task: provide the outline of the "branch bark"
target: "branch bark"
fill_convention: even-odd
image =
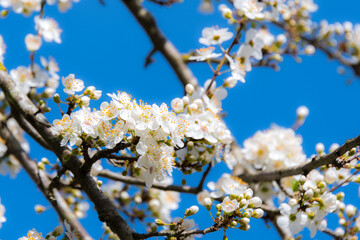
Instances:
[[[74,229],[78,232],[81,239],[92,239],[75,216],[68,206],[66,202],[60,193],[55,188],[53,191],[53,200],[50,196],[48,190],[50,183],[47,177],[43,177],[36,164],[28,155],[22,148],[20,144],[11,133],[3,121],[0,128],[0,135],[6,142],[9,153],[13,155],[20,163],[27,173],[43,194],[51,204],[56,211],[62,221],[66,220],[71,226]]]
[[[48,126],[51,126],[42,114],[33,115],[38,111],[36,107],[27,96],[25,96],[15,89],[14,83],[6,72],[0,70],[0,87],[4,93],[7,101],[11,107],[25,118],[34,128],[42,138],[46,139],[51,149],[57,156],[65,167],[71,171],[74,175],[74,176],[80,184],[83,190],[94,204],[100,220],[107,223],[111,230],[120,237],[120,239],[133,240],[133,231],[124,219],[120,215],[112,203],[103,193],[98,187],[96,182],[89,172],[85,173],[79,170],[83,163],[75,156],[69,148],[60,146],[60,142],[57,136],[56,137]]]
[[[130,11],[148,35],[154,46],[154,48],[161,52],[173,69],[180,80],[184,86],[189,83],[194,84],[192,85],[197,86],[197,80],[194,76],[191,71],[184,62],[180,53],[170,40],[168,40],[158,27],[155,19],[150,12],[140,5],[139,1],[135,0],[122,0],[122,1]]]

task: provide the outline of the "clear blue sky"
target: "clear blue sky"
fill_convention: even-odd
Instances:
[[[360,85],[358,79],[350,85],[346,85],[347,78],[336,73],[337,62],[329,61],[322,52],[310,57],[304,57],[301,64],[297,63],[291,58],[285,58],[279,73],[269,69],[255,69],[246,76],[246,84],[239,84],[229,92],[229,96],[224,102],[223,108],[227,113],[226,122],[240,143],[260,129],[266,129],[273,123],[290,128],[295,118],[295,110],[299,105],[309,106],[310,114],[304,126],[297,132],[303,136],[303,147],[308,156],[313,153],[315,144],[322,141],[327,148],[334,142],[342,144],[345,140],[356,136],[360,133],[358,95]],[[126,91],[135,97],[149,103],[170,103],[171,99],[182,96],[183,88],[171,69],[159,53],[154,54],[157,61],[144,70],[144,59],[152,47],[150,41],[138,24],[120,1],[106,1],[106,7],[102,6],[96,1],[81,1],[65,14],[60,14],[55,7],[46,7],[45,16],[50,16],[56,19],[63,30],[61,37],[63,41],[62,45],[44,43],[37,56],[53,56],[59,63],[61,76],[66,76],[70,73],[83,80],[87,86],[93,85],[104,92]],[[0,192],[1,202],[5,205],[7,221],[0,230],[0,240],[17,239],[33,228],[45,234],[58,225],[55,211],[49,210],[39,215],[35,213],[33,208],[35,204],[49,205],[43,196],[29,179],[25,172],[23,170],[15,180],[0,175]],[[183,52],[200,47],[198,41],[202,28],[217,25],[225,27],[226,23],[217,12],[207,15],[199,14],[198,7],[200,1],[184,0],[183,4],[176,4],[169,8],[145,4],[153,13],[166,36]],[[0,19],[0,32],[7,45],[5,63],[8,69],[29,64],[28,53],[25,48],[24,39],[27,33],[34,33],[34,25],[32,17],[25,17],[12,13],[5,19]],[[355,23],[360,21],[359,9],[360,3],[355,0],[322,0],[317,2],[320,8],[314,15],[315,22],[325,18],[330,22],[348,20]],[[243,237],[278,239],[275,229],[266,229],[263,220],[253,220],[249,232],[229,231],[229,239],[237,239]],[[87,218],[81,221],[96,240],[102,233],[101,225],[92,207]],[[212,76],[207,65],[196,64],[191,67],[199,81],[203,82]],[[182,208],[172,213],[173,217],[182,215],[185,208],[197,203],[194,196],[183,196]],[[199,228],[209,227],[211,220],[203,208],[197,216]],[[38,159],[44,156],[54,157],[33,144],[31,156]],[[347,187],[347,197],[350,202],[358,203],[356,187]],[[216,166],[216,170],[210,172],[209,179],[215,179],[220,176],[221,172],[228,171],[225,166]],[[223,232],[206,235],[203,239],[221,239]],[[59,114],[54,107],[54,113],[50,118],[59,117]],[[304,232],[304,239],[309,238],[309,232]],[[174,179],[178,184],[182,179]],[[325,235],[317,234],[318,239]],[[104,100],[108,100],[104,94]]]

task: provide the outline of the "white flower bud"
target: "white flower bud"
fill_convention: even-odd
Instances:
[[[205,198],[204,200],[204,204],[205,206],[209,206],[212,205],[212,202],[210,198]]]
[[[243,199],[241,200],[240,201],[240,207],[242,208],[248,205],[249,204],[248,201],[249,200]]]
[[[141,196],[137,195],[136,195],[134,199],[135,203],[139,204],[140,202],[141,204],[142,200]]]
[[[187,96],[185,96],[182,98],[183,102],[184,105],[188,105],[190,101],[189,97]]]
[[[343,236],[345,234],[345,230],[343,228],[339,227],[335,229],[335,234],[339,236]]]
[[[309,109],[305,106],[302,106],[298,107],[296,111],[297,117],[299,120],[303,120],[307,117],[309,113]]]
[[[244,195],[246,199],[249,199],[253,197],[253,193],[252,189],[249,188],[245,190]]]
[[[356,213],[357,210],[355,206],[350,204],[349,204],[345,207],[345,211],[346,215],[350,218],[353,217]]]
[[[253,197],[255,198],[251,198],[249,202],[249,206],[253,208],[257,208],[261,206],[262,204],[262,200],[258,197]]]
[[[94,86],[90,86],[86,88],[84,92],[86,93],[84,94],[93,94],[95,92],[96,88]]]
[[[239,221],[241,223],[239,224],[243,224],[246,225],[250,223],[250,219],[245,217],[243,218]]]
[[[27,34],[25,38],[25,42],[27,50],[30,51],[36,51],[41,47],[42,41],[41,37],[37,35],[29,34]]]
[[[299,181],[302,185],[303,184],[306,182],[306,177],[303,175],[301,175],[299,179]]]
[[[296,199],[292,198],[292,200],[291,198],[288,204],[291,206],[295,206],[299,203],[298,202]]]
[[[90,98],[87,96],[82,96],[80,99],[80,100],[82,104],[82,106],[89,106]]]
[[[199,108],[198,107],[195,103],[190,103],[192,104],[188,105],[188,110],[191,111],[195,111]]]
[[[314,195],[314,191],[312,189],[308,189],[305,193],[305,196],[309,199],[313,197]]]
[[[279,34],[278,36],[277,34],[276,41],[278,42],[282,44],[283,44],[287,41],[287,37],[283,34]]]
[[[315,148],[318,153],[319,154],[323,153],[325,149],[325,147],[323,143],[317,143],[315,147]]]
[[[45,164],[49,164],[49,160],[45,157],[43,157],[42,159],[41,157],[41,162],[43,162]]]
[[[183,100],[179,98],[176,98],[171,101],[171,106],[173,110],[177,113],[181,112],[182,110],[183,112],[184,106]]]
[[[191,206],[190,208],[186,209],[185,214],[186,217],[189,216],[196,214],[199,210],[199,207],[195,205]]]
[[[185,91],[190,95],[193,93],[195,89],[193,85],[191,84],[187,84],[185,87]]]
[[[36,204],[34,208],[36,213],[41,213],[45,211],[46,209],[43,205],[37,204],[37,206]]]
[[[201,108],[203,105],[203,101],[201,99],[197,99],[193,102],[199,107],[197,108]]]
[[[340,218],[342,219],[339,219],[339,225],[344,226],[346,224],[346,220],[344,218]]]
[[[43,93],[43,97],[48,98],[50,98],[56,91],[56,89],[54,88],[49,87],[45,88],[45,89]]]
[[[229,77],[225,80],[225,81],[223,85],[224,87],[231,88],[235,87],[238,81],[238,80],[231,76]]]
[[[100,99],[102,95],[102,91],[98,90],[96,90],[92,93],[94,94],[90,97],[95,100],[96,100]]]
[[[264,215],[264,211],[261,209],[255,209],[252,215],[252,217],[256,218],[260,218]]]
[[[76,146],[81,146],[81,145],[83,141],[81,138],[78,138],[75,143]]]
[[[309,55],[313,55],[314,54],[316,49],[315,48],[313,45],[308,45],[306,46],[304,52],[305,50],[305,54]]]
[[[128,200],[129,199],[129,195],[128,192],[124,191],[123,190],[120,194],[120,198],[123,200]]]

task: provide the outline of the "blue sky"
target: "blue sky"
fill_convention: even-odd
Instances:
[[[338,63],[328,60],[324,54],[319,52],[311,57],[303,57],[301,63],[296,63],[291,57],[285,57],[279,72],[269,69],[255,69],[247,75],[245,84],[239,84],[229,91],[229,95],[223,104],[223,109],[227,113],[226,122],[240,144],[258,130],[269,128],[272,123],[289,128],[294,121],[296,108],[301,105],[306,105],[310,110],[310,114],[304,126],[298,130],[298,134],[302,135],[304,151],[308,156],[315,152],[314,147],[316,143],[323,142],[327,149],[334,142],[341,144],[346,140],[360,134],[358,96],[360,85],[357,79],[350,85],[346,84],[347,77],[338,75],[336,70]],[[83,80],[87,86],[93,85],[105,93],[110,93],[118,90],[130,93],[137,99],[141,99],[148,103],[170,103],[171,99],[182,96],[183,91],[182,86],[169,66],[159,52],[154,55],[155,63],[144,69],[144,58],[153,47],[145,33],[120,1],[106,1],[106,6],[102,6],[96,1],[81,1],[65,14],[58,13],[56,7],[46,7],[45,16],[50,16],[56,19],[63,30],[61,45],[44,43],[37,56],[52,56],[58,61],[62,76],[66,76],[70,73]],[[0,192],[1,202],[5,205],[7,221],[0,230],[0,240],[16,239],[26,234],[29,229],[35,228],[45,234],[58,225],[56,213],[51,209],[39,215],[34,213],[33,206],[38,203],[49,206],[42,194],[37,189],[23,170],[16,179],[0,176]],[[169,8],[145,4],[154,14],[160,27],[169,39],[183,52],[200,47],[198,40],[203,28],[215,25],[226,27],[226,23],[216,11],[212,14],[199,14],[198,9],[199,1],[184,0],[183,4],[176,4]],[[34,23],[32,17],[25,17],[11,13],[6,19],[0,19],[0,32],[7,45],[5,63],[8,69],[29,64],[28,53],[25,48],[24,39],[27,33],[34,33]],[[327,18],[329,22],[350,20],[355,23],[360,21],[359,9],[360,3],[355,0],[345,0],[341,2],[333,0],[318,0],[319,10],[313,15],[314,22]],[[266,229],[263,220],[252,220],[251,229],[247,232],[229,231],[229,239],[236,239],[240,236],[258,238],[266,237],[273,239],[278,237],[274,229]],[[96,240],[101,234],[101,225],[92,207],[88,215],[82,222]],[[202,83],[213,75],[206,64],[195,64],[190,66],[198,79]],[[184,209],[196,203],[194,196],[184,196],[182,207],[173,213],[174,217],[183,214]],[[201,219],[198,227],[203,228],[210,225],[211,221],[205,210],[201,209],[196,219]],[[31,156],[38,159],[44,156],[54,157],[34,144],[31,150]],[[220,165],[210,172],[209,179],[217,179],[227,168]],[[221,239],[222,232],[205,236],[204,239]],[[357,194],[348,194],[348,202],[358,202]],[[49,118],[57,118],[61,115],[54,106],[54,112]],[[357,191],[357,187],[347,187],[346,193]],[[196,176],[189,182],[195,185]],[[305,231],[304,240],[310,237]],[[108,100],[104,93],[102,100]],[[325,237],[318,233],[317,238]],[[174,181],[181,182],[180,178]]]

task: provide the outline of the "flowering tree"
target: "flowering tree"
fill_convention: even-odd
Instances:
[[[19,239],[93,239],[78,219],[85,217],[91,201],[105,231],[100,239],[144,239],[162,237],[169,239],[193,239],[202,235],[211,240],[212,232],[223,231],[227,240],[227,230],[250,231],[250,220],[271,222],[283,239],[294,239],[305,229],[309,229],[311,239],[320,231],[335,239],[356,239],[360,229],[360,218],[358,209],[348,202],[342,188],[360,182],[359,146],[360,136],[347,140],[343,145],[333,144],[327,153],[322,143],[316,145],[317,155],[305,156],[302,145],[302,138],[294,132],[304,124],[310,110],[303,105],[296,110],[297,118],[292,128],[273,126],[250,137],[240,146],[226,125],[221,102],[231,93],[230,89],[246,83],[247,73],[258,67],[278,68],[284,56],[289,55],[297,59],[302,55],[312,55],[317,49],[343,65],[342,70],[350,69],[356,77],[360,75],[360,26],[349,22],[330,24],[324,21],[318,24],[311,20],[311,14],[317,10],[317,5],[311,0],[236,0],[214,2],[203,0],[200,9],[220,11],[228,27],[209,26],[203,29],[199,41],[202,48],[182,54],[162,32],[151,13],[145,8],[144,3],[170,7],[178,2],[174,0],[121,0],[145,31],[154,47],[145,60],[145,66],[151,65],[155,52],[161,53],[184,86],[184,95],[171,100],[171,109],[165,104],[149,104],[137,100],[123,90],[104,94],[97,87],[89,86],[73,74],[62,75],[54,58],[38,56],[38,49],[49,42],[61,43],[62,31],[56,21],[45,13],[45,9],[57,5],[60,12],[68,11],[75,1],[67,0],[0,0],[1,14],[5,19],[8,14],[20,14],[34,17],[35,31],[26,35],[25,44],[30,56],[30,65],[7,69],[4,38],[0,36],[0,86],[1,90],[0,155],[0,172],[14,176],[23,168],[59,215],[60,225],[45,236],[33,229]],[[200,85],[188,65],[196,63],[208,64],[210,76]],[[38,162],[29,156],[29,138],[52,153],[51,157],[41,157]],[[195,227],[199,207],[207,210],[213,224],[201,228]],[[218,179],[207,179],[210,171],[225,163],[229,170]],[[198,202],[181,202],[181,195],[196,194]],[[171,211],[176,210],[180,205],[189,205],[181,216],[173,217]],[[6,224],[5,206],[0,205],[0,227]],[[327,228],[328,217],[338,218],[338,227]],[[201,172],[198,182],[187,183],[188,176]],[[128,220],[142,222],[147,231],[140,231]],[[40,213],[46,209],[38,204],[34,209]],[[58,105],[58,109],[53,109],[50,116],[50,104]],[[93,107],[101,100],[99,107]]]

